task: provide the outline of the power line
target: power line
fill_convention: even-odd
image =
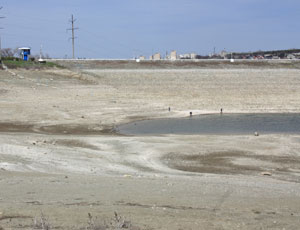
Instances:
[[[6,18],[4,16],[0,16],[0,19]],[[1,5],[0,10],[3,8]],[[3,29],[1,26],[0,29]]]
[[[9,16],[10,16],[15,19],[20,19],[17,21],[27,22],[32,24],[32,22],[40,22],[42,21],[49,24],[50,23],[59,22],[57,18],[53,19],[55,18],[47,18],[37,17],[34,15],[30,15],[26,14],[26,16],[21,14],[11,13],[6,14]]]
[[[74,24],[76,20],[76,18],[75,20],[72,13],[70,22],[72,26],[72,28],[67,29],[67,31],[70,30],[72,30],[72,39],[71,37],[72,41],[72,47],[73,59],[75,59],[75,39],[78,37],[75,37],[75,30],[77,30],[80,28],[76,28],[75,29]]]

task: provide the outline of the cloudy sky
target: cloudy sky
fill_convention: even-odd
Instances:
[[[77,20],[74,25],[80,29],[76,31],[76,41],[75,56],[81,58],[130,58],[140,55],[148,56],[156,52],[164,54],[173,50],[183,53],[195,52],[203,55],[212,53],[215,46],[218,53],[223,49],[230,51],[250,51],[278,49],[300,48],[300,0],[294,0],[108,0],[0,0],[0,6],[4,6],[0,12],[0,16],[5,16],[5,19],[0,19],[0,27],[4,27],[0,32],[2,39],[2,47],[11,47],[28,46],[32,47],[33,53],[38,53],[40,45],[43,44],[43,51],[53,57],[59,58],[72,56],[71,32],[66,30],[71,26],[69,22],[72,13]]]

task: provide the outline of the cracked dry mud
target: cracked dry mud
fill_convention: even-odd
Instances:
[[[135,229],[299,229],[300,219],[300,136],[295,134],[241,135],[176,135],[128,136],[117,134],[114,128],[119,124],[145,119],[187,116],[191,110],[195,114],[218,112],[221,107],[227,112],[255,113],[260,112],[300,112],[300,70],[293,68],[270,69],[261,66],[241,69],[232,68],[206,69],[197,68],[173,69],[109,69],[106,62],[104,69],[96,63],[86,64],[77,69],[25,70],[13,70],[16,75],[0,70],[0,209],[0,227],[7,229],[32,229],[35,219],[39,219],[42,212],[53,229],[86,229],[90,214],[102,223],[112,219],[115,211],[133,224]],[[261,173],[268,172],[270,177]]]

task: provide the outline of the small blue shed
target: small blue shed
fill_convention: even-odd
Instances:
[[[30,53],[31,48],[29,47],[22,47],[18,49],[21,50],[21,53],[24,61],[28,61],[28,60]]]

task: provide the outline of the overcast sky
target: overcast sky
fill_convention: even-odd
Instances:
[[[62,58],[66,56],[70,58],[72,54],[72,43],[69,39],[72,33],[65,30],[71,26],[69,22],[72,13],[77,20],[74,25],[80,29],[76,31],[75,56],[81,58],[131,58],[138,55],[148,56],[156,52],[164,53],[176,50],[180,53],[186,53],[195,52],[203,55],[212,53],[215,46],[218,53],[224,48],[228,51],[250,51],[280,49],[300,48],[300,0],[294,0],[104,0],[0,0],[0,6],[4,6],[0,12],[0,16],[5,16],[5,19],[0,19],[0,27],[4,27],[0,32],[2,39],[2,46],[13,48],[23,46],[31,46],[34,53],[38,53],[42,43],[44,53],[48,53],[52,57]]]

